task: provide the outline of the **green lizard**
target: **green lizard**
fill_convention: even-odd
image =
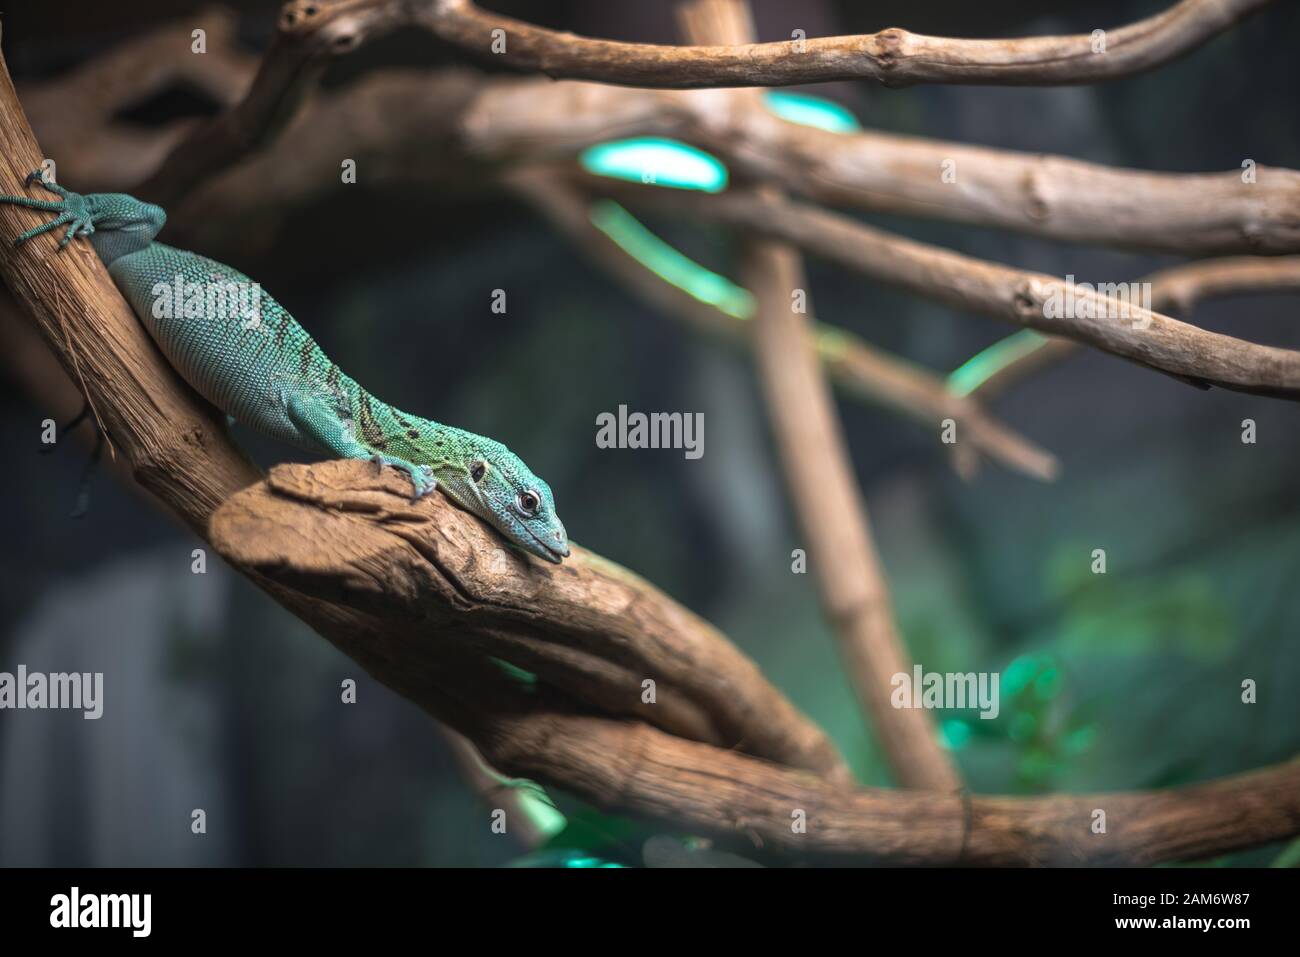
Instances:
[[[516,546],[555,564],[569,554],[566,530],[557,516],[551,488],[504,445],[480,435],[407,414],[375,398],[332,363],[292,315],[239,271],[210,259],[153,241],[165,223],[165,210],[125,194],[77,194],[45,180],[38,169],[27,177],[61,198],[59,202],[0,194],[0,202],[59,214],[54,219],[18,235],[15,245],[65,224],[60,250],[76,237],[87,237],[115,282],[164,355],[194,389],[232,418],[271,436],[319,453],[370,460],[408,474],[417,500],[440,486],[453,502],[490,523]]]

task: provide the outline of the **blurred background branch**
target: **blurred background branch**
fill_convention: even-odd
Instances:
[[[739,237],[739,271],[754,300],[754,352],[768,421],[774,433],[787,486],[807,540],[807,557],[838,639],[843,661],[860,703],[889,760],[896,781],[903,787],[953,791],[962,785],[955,766],[941,744],[929,713],[921,709],[898,709],[891,704],[894,675],[911,673],[911,661],[895,626],[891,600],[833,402],[814,344],[811,293],[798,248],[754,234]],[[754,41],[754,26],[745,0],[685,0],[676,7],[684,38],[690,43],[736,46]],[[751,90],[727,92],[733,112],[765,108]],[[775,187],[765,187],[765,195],[776,195]]]

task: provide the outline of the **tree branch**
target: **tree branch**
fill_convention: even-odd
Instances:
[[[228,501],[212,518],[212,543],[234,566],[380,619],[393,629],[386,640],[387,656],[400,655],[409,674],[426,668],[419,659],[437,660],[442,646],[452,644],[472,654],[502,659],[537,676],[543,683],[610,714],[636,717],[676,734],[848,780],[832,744],[760,675],[755,665],[714,629],[628,571],[580,548],[561,566],[544,565],[508,549],[492,529],[438,495],[410,504],[404,477],[350,460],[311,466],[279,465],[265,482]],[[645,680],[654,681],[654,701],[645,700]]]
[[[1140,866],[1178,860],[1195,860],[1286,838],[1300,831],[1300,760],[1177,790],[1034,797],[971,797],[922,791],[836,790],[810,776],[672,738],[641,725],[556,715],[531,721],[525,731],[504,718],[482,736],[494,765],[545,782],[560,772],[582,782],[577,794],[599,807],[614,808],[731,842],[744,841],[780,858],[920,866]],[[1093,834],[1094,810],[1106,811],[1107,833]],[[806,833],[796,833],[791,825],[801,810],[807,823]],[[670,794],[660,789],[661,781],[673,781]]]
[[[1300,256],[1262,259],[1239,257],[1185,263],[1152,273],[1140,281],[1150,283],[1153,309],[1186,318],[1201,300],[1223,295],[1300,292]],[[969,394],[986,399],[1002,392],[1014,383],[1073,354],[1080,345],[1075,341],[1054,336],[1048,338],[1037,348],[1005,366],[986,379]]]
[[[611,84],[678,89],[710,87],[774,86],[867,78],[892,88],[924,83],[1011,85],[1057,85],[1091,83],[1141,72],[1186,54],[1269,1],[1265,0],[1182,0],[1156,16],[1105,33],[1104,53],[1091,35],[979,40],[928,37],[893,27],[874,34],[734,45],[668,46],[599,40],[551,30],[480,9],[469,0],[430,0],[417,7],[417,17],[437,36],[475,54],[522,70]],[[494,30],[505,31],[505,52],[491,51]]]

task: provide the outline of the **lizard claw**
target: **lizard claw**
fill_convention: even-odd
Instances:
[[[86,197],[65,189],[57,184],[48,182],[43,177],[43,170],[37,169],[28,174],[24,183],[29,186],[35,182],[40,184],[44,189],[61,197],[61,203],[15,196],[0,196],[0,202],[40,210],[59,213],[54,219],[24,232],[12,241],[16,248],[36,236],[66,224],[68,228],[59,244],[61,250],[77,236],[88,236],[94,232],[94,216]]]
[[[382,472],[383,465],[388,465],[407,474],[411,479],[413,486],[413,492],[412,503],[417,502],[437,489],[437,482],[433,475],[431,466],[424,464],[418,465],[396,457],[375,453],[370,457],[370,461],[375,463],[377,468],[377,474]]]
[[[433,469],[427,464],[421,464],[411,474],[414,490],[413,502],[417,502],[422,498],[432,493],[437,487],[437,482],[433,475]]]
[[[64,188],[54,181],[45,178],[45,171],[41,168],[37,168],[26,175],[24,182],[29,188],[33,183],[37,183],[45,190],[59,196],[65,200],[72,196],[80,196]]]

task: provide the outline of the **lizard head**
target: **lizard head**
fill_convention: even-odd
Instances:
[[[549,562],[558,563],[570,553],[566,530],[556,513],[552,490],[546,482],[532,472],[522,460],[501,443],[464,432],[466,440],[459,453],[434,466],[434,473],[441,487],[457,504],[487,521],[518,547]]]

